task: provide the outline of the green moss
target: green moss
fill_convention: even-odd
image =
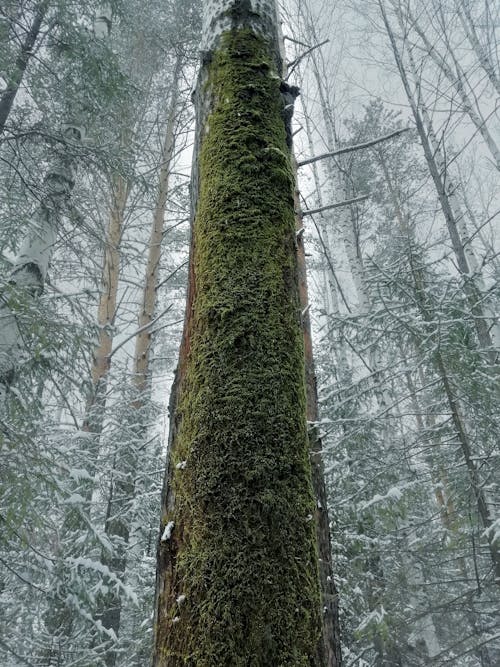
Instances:
[[[178,432],[174,446],[173,485],[175,499],[173,539],[167,546],[167,585],[163,596],[159,635],[165,665],[298,667],[315,664],[315,653],[320,631],[318,573],[305,410],[304,358],[294,244],[293,175],[286,140],[279,77],[273,75],[268,46],[248,30],[228,32],[210,62],[206,92],[214,101],[199,157],[200,190],[193,232],[194,298],[191,316],[189,355],[177,405]],[[177,469],[174,463],[187,460],[186,469]],[[180,605],[175,600],[179,595],[187,596]]]

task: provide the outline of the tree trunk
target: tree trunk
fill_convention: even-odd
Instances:
[[[138,437],[129,437],[129,442],[117,452],[113,473],[105,530],[114,543],[114,553],[103,552],[101,560],[119,579],[123,580],[127,565],[127,552],[130,536],[130,527],[132,522],[131,507],[136,492],[135,479],[138,461],[137,446],[143,438],[145,430],[145,417],[143,413],[149,388],[149,371],[152,334],[148,327],[152,324],[156,307],[158,278],[165,213],[169,190],[169,183],[175,140],[176,111],[178,106],[179,86],[183,57],[178,54],[173,75],[172,92],[160,168],[158,195],[154,212],[145,273],[142,303],[139,315],[139,333],[136,338],[134,359],[133,380],[135,399],[130,407],[131,415],[131,432]],[[119,591],[113,587],[101,602],[98,616],[105,628],[119,635],[122,609],[122,598]],[[105,659],[107,667],[114,667],[117,659],[116,650],[112,646],[106,653]]]
[[[157,299],[158,276],[166,206],[169,193],[169,184],[175,141],[175,134],[176,112],[178,105],[180,76],[184,57],[178,55],[175,63],[173,75],[172,92],[160,168],[158,197],[156,203],[153,218],[144,283],[144,287],[141,310],[138,323],[140,331],[136,339],[134,359],[134,382],[140,402],[140,397],[148,388],[148,381],[149,365],[152,334],[149,327],[153,321]]]
[[[435,362],[437,370],[441,378],[450,409],[453,422],[469,477],[472,490],[474,494],[480,519],[485,531],[493,567],[493,576],[496,583],[500,586],[500,553],[497,535],[494,529],[494,523],[486,497],[484,489],[484,484],[481,479],[473,455],[469,439],[462,421],[457,400],[455,397],[440,351],[435,352]]]
[[[75,183],[76,160],[69,152],[65,143],[61,143],[58,154],[54,159],[44,181],[40,203],[36,210],[34,223],[27,231],[14,265],[9,282],[13,288],[0,295],[0,405],[5,399],[6,393],[14,380],[23,354],[23,337],[16,318],[15,301],[25,293],[30,296],[37,296],[43,291],[47,271],[57,237],[57,231],[61,216],[66,207]],[[111,23],[110,7],[105,3],[98,14],[94,26],[96,37],[103,38],[108,35]],[[82,138],[82,129],[67,124],[62,140],[80,142]],[[37,8],[37,17],[41,11],[40,25],[47,8],[43,1]],[[104,20],[107,29],[102,28]]]
[[[106,400],[107,381],[111,363],[111,356],[114,335],[113,330],[116,314],[119,278],[120,274],[120,247],[123,230],[125,209],[128,197],[129,189],[126,179],[120,175],[114,175],[111,180],[111,205],[110,218],[106,236],[99,303],[98,307],[97,320],[99,331],[98,343],[94,350],[91,371],[91,386],[82,427],[83,431],[95,434],[98,439],[101,432]]]
[[[324,316],[322,320],[325,333],[323,340],[327,342],[330,355],[334,356],[337,362],[339,378],[346,378],[348,374],[348,363],[344,343],[339,335],[334,331],[332,324],[332,318],[339,316],[340,312],[337,277],[334,269],[331,255],[330,236],[334,227],[334,218],[328,212],[325,216],[321,215],[321,223],[316,227],[326,261],[321,272],[323,285],[322,286],[323,292],[321,296],[323,301]],[[316,161],[311,164],[317,199],[317,208],[321,208],[323,204],[318,166]],[[314,149],[311,121],[303,100],[302,105],[304,109],[304,119],[310,154],[313,155]],[[303,247],[304,234],[298,230],[298,242],[299,254]],[[297,201],[297,211],[300,205]]]
[[[435,349],[432,355],[432,362],[437,374],[441,381],[450,412],[451,418],[467,471],[474,496],[479,517],[484,529],[486,538],[493,567],[493,580],[500,586],[500,550],[494,527],[494,523],[484,488],[484,483],[481,479],[476,463],[469,437],[463,422],[459,404],[449,377],[443,357],[440,350],[438,332],[434,331],[432,337]],[[408,259],[412,267],[415,281],[416,301],[423,320],[429,324],[435,322],[435,314],[428,305],[424,282],[418,268],[413,267],[411,254]]]
[[[35,7],[33,20],[27,32],[15,62],[14,69],[7,81],[7,85],[0,95],[0,135],[4,132],[5,126],[23,78],[30,59],[34,52],[34,47],[49,5],[48,0],[43,0]]]
[[[382,0],[378,1],[384,23],[391,45],[396,64],[412,111],[428,167],[433,180],[448,230],[457,262],[458,269],[463,279],[463,288],[472,314],[480,347],[487,354],[489,362],[492,366],[497,364],[497,352],[494,348],[485,314],[481,304],[482,298],[474,277],[471,272],[464,249],[464,245],[458,231],[457,219],[461,214],[456,215],[457,210],[454,204],[456,197],[453,186],[447,174],[447,166],[433,134],[429,120],[427,133],[420,109],[413,96],[406,71],[391,28],[388,19]]]
[[[371,302],[362,259],[358,251],[358,244],[353,223],[354,207],[343,207],[337,212],[336,225],[343,244],[353,282],[355,287],[358,300],[359,314],[368,314],[371,309]],[[324,84],[315,66],[314,73],[318,90],[328,146],[328,151],[332,152],[338,148],[338,144],[329,106],[324,89]],[[351,195],[348,185],[347,173],[340,162],[340,166],[335,170],[332,164],[332,160],[328,159],[325,163],[331,189],[341,201],[350,199]],[[331,237],[332,229],[328,234],[328,245],[331,250],[335,242]]]
[[[449,43],[445,31],[445,20],[442,16],[442,7],[438,7],[446,46],[454,62],[455,70],[452,70],[448,63],[431,42],[427,36],[425,31],[419,24],[407,6],[405,16],[402,12],[400,0],[391,0],[402,24],[411,25],[423,42],[426,52],[431,58],[437,67],[448,80],[460,99],[463,111],[467,114],[486,144],[491,154],[497,169],[500,170],[500,150],[498,146],[478,108],[471,98],[466,89],[466,77],[455,56],[452,47]]]
[[[468,6],[467,0],[455,0],[457,4],[457,11],[465,33],[477,57],[479,62],[486,73],[490,82],[495,89],[498,96],[500,96],[500,78],[496,71],[493,63],[487,51],[481,43],[475,27],[472,15]]]
[[[325,665],[316,652],[321,630],[314,501],[306,420],[305,365],[298,283],[292,170],[285,105],[291,93],[279,75],[281,68],[275,1],[227,0],[205,4],[203,62],[196,93],[198,123],[193,185],[194,211],[186,321],[172,401],[171,437],[158,556],[155,651],[155,666],[194,665],[212,666],[258,664]]]
[[[66,207],[75,183],[75,166],[73,158],[65,153],[65,146],[61,145],[59,155],[55,157],[44,180],[41,200],[35,212],[34,219],[24,238],[9,279],[9,285],[0,296],[0,403],[5,400],[6,393],[14,381],[23,355],[23,333],[17,319],[16,312],[18,306],[22,307],[23,296],[36,297],[43,291],[47,271],[57,237],[57,230],[61,216]]]
[[[454,534],[458,532],[457,512],[449,488],[449,481],[447,471],[440,465],[436,468],[433,453],[428,455],[436,502],[440,512],[441,523],[446,531]],[[474,604],[474,592],[472,588],[466,595],[466,607],[464,614],[473,636],[477,637],[479,643],[474,652],[481,667],[490,667],[491,663],[487,646],[481,644],[481,631],[479,626],[480,622]],[[420,406],[415,385],[409,371],[405,375],[415,415],[418,432],[423,435],[435,429],[435,417],[430,413],[425,413],[425,424],[423,419],[424,409]],[[467,583],[469,579],[467,564],[464,555],[459,555],[456,560],[456,565],[463,582]],[[425,387],[427,383],[420,363],[418,368],[421,387]],[[435,443],[435,447],[439,449],[441,444],[438,439]],[[419,350],[418,345],[416,345],[417,353]]]
[[[329,667],[341,667],[342,662],[340,636],[338,592],[333,577],[332,556],[328,510],[328,503],[324,472],[324,465],[322,453],[322,444],[316,425],[319,418],[317,388],[312,342],[304,242],[304,237],[302,233],[297,240],[297,252],[300,306],[301,306],[305,356],[306,400],[307,407],[306,414],[309,425],[309,437],[311,449],[312,473],[313,486],[316,499],[316,527],[319,556],[319,568],[323,619],[322,626],[322,637],[318,647],[318,657],[317,664]],[[295,194],[296,211],[299,211],[298,190]],[[296,226],[300,230],[301,218],[297,215]]]

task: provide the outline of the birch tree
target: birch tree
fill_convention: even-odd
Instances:
[[[36,52],[36,46],[40,38],[44,21],[49,8],[49,0],[43,0],[35,3],[29,12],[29,8],[24,8],[24,12],[18,7],[6,5],[5,9],[0,9],[0,14],[3,25],[0,34],[0,45],[8,53],[9,40],[15,42],[13,63],[0,60],[0,68],[2,65],[2,76],[5,80],[5,86],[0,93],[0,136],[4,130],[30,60]],[[23,26],[23,20],[26,13],[31,14],[27,24]],[[20,45],[16,46],[19,39]]]
[[[34,215],[34,220],[26,232],[9,278],[9,286],[2,296],[1,304],[0,331],[0,401],[4,402],[7,391],[14,379],[23,355],[23,333],[19,327],[14,307],[17,290],[34,298],[43,291],[50,259],[53,252],[62,215],[68,210],[69,199],[75,182],[77,160],[71,148],[72,144],[78,145],[83,140],[84,130],[71,116],[62,128],[59,146],[44,180],[42,194]],[[100,39],[107,35],[111,19],[110,7],[106,4],[102,6],[95,19],[94,29],[96,37]]]

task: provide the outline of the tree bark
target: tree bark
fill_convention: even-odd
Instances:
[[[279,75],[282,67],[274,1],[227,0],[205,4],[203,62],[196,93],[198,123],[193,180],[194,215],[185,329],[171,405],[171,436],[158,554],[154,665],[158,667],[188,665],[325,665],[316,652],[321,632],[318,560],[314,522],[315,510],[306,420],[305,364],[295,244],[294,186],[285,110],[287,90]]]
[[[297,241],[297,253],[299,288],[305,355],[305,373],[306,383],[307,419],[309,423],[309,437],[311,448],[312,476],[313,486],[316,499],[316,522],[323,621],[321,642],[318,647],[318,664],[330,667],[341,667],[342,663],[339,616],[339,600],[333,574],[333,569],[327,494],[322,453],[322,444],[316,424],[319,420],[317,387],[314,363],[308,293],[304,237],[300,235]],[[300,210],[298,191],[295,191],[295,203],[296,211]],[[296,221],[297,228],[300,229],[301,219],[299,214]]]
[[[44,289],[46,274],[56,241],[59,222],[66,207],[75,183],[75,166],[73,158],[66,154],[64,144],[59,149],[59,154],[55,157],[43,183],[41,200],[34,214],[34,219],[23,240],[9,279],[9,284],[0,295],[0,403],[4,401],[8,390],[14,381],[24,352],[23,334],[17,319],[16,311],[25,296],[34,297],[39,296]]]
[[[2,92],[0,96],[0,135],[4,132],[5,126],[10,113],[30,59],[33,54],[33,50],[41,29],[42,24],[47,12],[49,3],[48,0],[44,0],[36,5],[32,22],[27,32],[15,62],[14,69],[7,82],[7,86]]]
[[[116,174],[111,178],[111,207],[110,216],[105,243],[100,294],[98,307],[97,320],[99,331],[98,342],[94,350],[91,371],[91,385],[82,427],[83,431],[95,434],[98,439],[102,429],[103,414],[105,409],[107,384],[111,361],[111,355],[114,335],[113,330],[116,314],[121,255],[120,248],[124,222],[124,217],[129,191],[128,183],[123,176]]]
[[[82,129],[68,124],[63,133],[63,140],[44,180],[40,203],[36,210],[33,223],[29,228],[23,240],[9,280],[10,286],[0,297],[0,404],[4,402],[8,389],[14,381],[23,353],[23,337],[17,321],[14,304],[20,295],[38,296],[44,289],[46,275],[56,240],[60,218],[66,207],[75,183],[76,160],[69,151],[65,142],[80,142],[82,138]],[[96,36],[101,38],[108,35],[111,21],[109,5],[104,4],[95,22]],[[38,5],[37,14],[41,24],[48,4],[43,2]],[[107,16],[106,31],[101,30],[103,16]]]

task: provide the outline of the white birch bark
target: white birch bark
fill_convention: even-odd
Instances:
[[[26,296],[32,298],[40,295],[43,290],[50,260],[56,240],[58,225],[74,186],[75,172],[73,160],[64,154],[64,145],[61,146],[62,154],[55,158],[45,178],[40,202],[34,214],[34,218],[23,240],[8,281],[8,285],[1,296],[0,313],[0,401],[5,400],[6,393],[15,378],[16,370],[21,363],[24,352],[22,325],[18,322],[15,310],[10,303],[10,299]],[[79,131],[69,127],[64,134],[67,139],[79,138]]]
[[[4,402],[8,389],[13,382],[24,353],[23,336],[22,328],[17,320],[15,311],[10,304],[9,294],[15,296],[16,292],[22,296],[36,297],[43,291],[48,268],[53,252],[60,220],[66,208],[75,182],[76,160],[68,149],[69,143],[80,143],[84,130],[68,123],[63,126],[63,140],[59,153],[54,159],[44,181],[41,199],[34,215],[34,222],[28,229],[21,246],[9,279],[9,286],[0,297],[0,403]],[[108,35],[111,21],[108,4],[95,20],[96,36],[101,38]],[[106,16],[106,32],[102,27],[102,16]]]

